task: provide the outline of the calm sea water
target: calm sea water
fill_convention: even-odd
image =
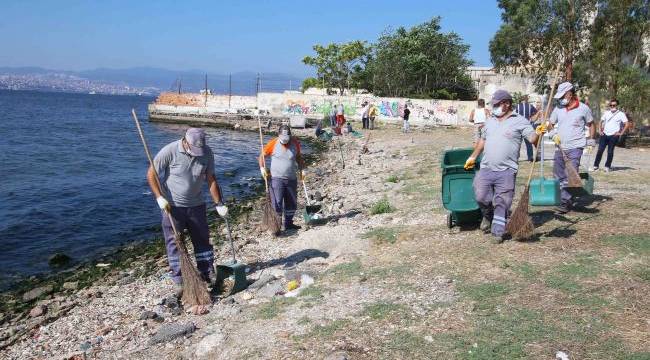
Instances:
[[[152,238],[156,234],[153,230],[160,220],[159,211],[145,181],[145,172],[148,164],[130,113],[132,107],[139,115],[151,150],[154,154],[165,144],[181,138],[186,127],[151,123],[147,121],[146,106],[154,99],[146,97],[48,93],[15,91],[0,91],[0,270],[0,288],[5,287],[22,277],[51,271],[47,261],[52,254],[62,252],[81,262],[92,259],[130,241]],[[258,136],[254,133],[206,128],[208,145],[214,150],[217,176],[226,197],[250,194],[259,182],[259,172],[255,158],[259,152]]]

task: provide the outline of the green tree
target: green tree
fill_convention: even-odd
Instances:
[[[583,54],[588,47],[589,34],[596,10],[596,0],[498,0],[498,5],[502,10],[502,25],[490,42],[490,52],[492,61],[497,70],[515,71],[522,71],[537,77],[537,84],[541,86],[547,82],[546,75],[552,72],[560,63],[564,72],[564,78],[568,81],[574,81],[574,61]]]
[[[466,57],[470,47],[463,42],[460,36],[453,32],[443,34],[440,30],[440,17],[434,17],[429,21],[415,26],[409,29],[402,27],[398,28],[394,31],[386,31],[380,36],[366,65],[364,77],[367,88],[372,89],[375,94],[382,96],[419,97],[424,98],[437,97],[471,99],[475,98],[475,88],[466,70],[473,62]]]
[[[332,87],[338,89],[342,95],[344,90],[350,86],[351,77],[354,77],[354,73],[362,71],[365,60],[369,55],[370,49],[365,41],[354,41],[340,44],[332,43],[326,46],[318,45],[313,46],[316,56],[307,56],[302,60],[304,64],[315,67],[317,72],[317,79],[325,84],[328,88]]]
[[[317,79],[312,77],[308,77],[303,80],[301,88],[302,92],[304,93],[307,89],[312,88],[321,88],[322,86],[322,82]]]

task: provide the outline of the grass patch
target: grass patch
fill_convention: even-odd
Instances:
[[[336,332],[344,328],[349,324],[349,320],[345,319],[338,319],[324,325],[316,325],[309,333],[305,335],[306,338],[319,339],[332,337]]]
[[[572,279],[565,276],[550,275],[545,278],[545,285],[552,288],[564,291],[570,293],[576,293],[582,291],[582,286]]]
[[[396,242],[401,229],[400,227],[377,227],[361,235],[362,238],[375,240],[376,243],[384,243],[393,244]]]
[[[596,295],[582,294],[577,294],[570,297],[569,301],[573,304],[590,309],[597,308],[602,308],[611,305],[609,301],[601,297]]]
[[[515,264],[510,267],[513,271],[527,280],[532,280],[536,278],[539,274],[539,270],[538,270],[531,264],[527,262],[523,262],[521,263]]]
[[[385,319],[393,314],[400,313],[403,315],[408,315],[403,313],[408,309],[403,305],[397,304],[389,302],[377,302],[375,303],[367,304],[362,311],[361,315],[370,317],[371,319],[378,320]]]
[[[648,282],[650,282],[650,269],[648,266],[644,265],[639,265],[633,269],[633,273],[642,280]]]
[[[390,175],[386,180],[386,182],[395,183],[397,183],[399,181],[399,177],[396,175]]]
[[[625,251],[641,255],[650,255],[650,234],[638,234],[636,235],[614,235],[605,237],[601,240],[607,244],[614,245],[620,248]]]
[[[270,303],[263,304],[257,313],[257,319],[272,319],[276,317],[281,313],[284,312],[284,308],[294,303],[298,300],[295,298],[286,298],[282,297],[280,298],[273,298]]]
[[[459,289],[464,296],[478,302],[490,302],[496,298],[506,295],[512,290],[508,285],[501,283],[481,283],[483,284],[469,285],[462,285]]]
[[[397,358],[411,359],[428,358],[437,358],[432,356],[434,351],[432,343],[427,342],[424,337],[410,331],[398,330],[391,334],[387,342],[383,343],[383,346],[382,350],[388,352],[389,357],[383,357],[392,359]]]
[[[355,260],[351,262],[338,264],[329,269],[327,273],[332,276],[339,281],[349,279],[353,277],[358,276],[362,273],[363,269],[362,265],[359,259],[355,259]]]
[[[390,203],[386,197],[384,197],[384,198],[373,204],[370,209],[370,214],[373,215],[388,213],[394,211],[394,207],[391,207]]]

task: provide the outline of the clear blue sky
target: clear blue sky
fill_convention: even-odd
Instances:
[[[442,17],[443,32],[456,31],[471,46],[470,55],[477,65],[490,65],[488,43],[500,25],[500,14],[495,0],[465,0],[337,1],[254,1],[180,1],[166,0],[150,1],[138,0],[94,1],[62,0],[2,0],[0,28],[0,66],[37,66],[55,69],[80,70],[102,67],[118,68],[149,66],[176,70],[197,69],[221,73],[241,71],[282,72],[303,75],[312,72],[299,61],[311,52],[311,46],[316,43],[343,42],[358,39],[372,41],[387,27],[412,26],[438,15]]]

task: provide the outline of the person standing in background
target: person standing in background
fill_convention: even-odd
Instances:
[[[369,127],[369,114],[370,106],[368,102],[364,101],[362,104],[362,129],[368,129]]]
[[[330,103],[329,119],[330,123],[330,127],[332,128],[336,127],[336,107],[335,105]]]
[[[521,102],[516,106],[516,112],[525,118],[530,122],[537,112],[537,109],[533,105],[529,103],[529,95],[524,95]],[[534,154],[533,149],[533,145],[527,140],[529,139],[524,138],[525,146],[526,144],[527,159],[529,162],[533,162],[533,156]],[[531,122],[531,127],[535,128],[534,126]]]
[[[403,114],[403,131],[404,133],[408,133],[410,129],[409,123],[410,111],[408,108],[408,104],[405,104]]]
[[[604,170],[608,173],[611,169],[611,165],[613,160],[615,147],[621,137],[629,130],[630,124],[626,115],[626,114],[618,109],[618,100],[614,98],[609,101],[609,110],[605,111],[601,118],[600,131],[600,136],[598,149],[593,166],[590,170],[594,171],[598,170],[605,148],[607,148],[607,157]]]
[[[376,106],[372,105],[370,105],[369,114],[369,129],[372,130],[374,129],[374,125],[375,117],[377,116],[378,112],[378,110]]]
[[[482,136],[482,132],[485,124],[486,119],[490,116],[489,110],[485,108],[485,99],[478,99],[477,106],[476,108],[472,110],[469,116],[469,122],[474,124],[474,136],[473,143],[476,144]]]

